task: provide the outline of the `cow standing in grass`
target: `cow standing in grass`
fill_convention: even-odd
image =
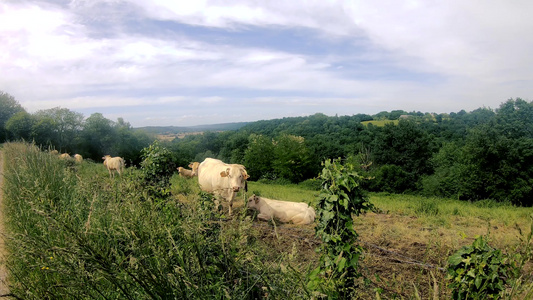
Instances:
[[[227,164],[217,159],[207,158],[198,166],[198,179],[201,189],[206,192],[214,194],[217,197],[221,197],[229,202],[229,215],[232,215],[232,209],[233,201],[237,192],[244,189],[246,192],[247,183],[246,181],[249,177],[243,165],[235,164]],[[215,199],[215,203],[218,208],[219,203],[218,199]]]
[[[103,164],[105,165],[108,170],[110,177],[114,177],[114,172],[112,171],[116,171],[119,175],[121,175],[125,167],[125,165],[124,160],[120,157],[112,157],[109,155],[105,155],[105,156],[101,158],[104,160]]]

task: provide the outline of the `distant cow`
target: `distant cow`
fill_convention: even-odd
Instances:
[[[199,164],[198,171],[198,178],[199,184],[202,190],[211,193],[218,197],[222,197],[229,202],[229,215],[232,215],[232,210],[233,200],[237,192],[243,188],[246,192],[247,185],[246,181],[249,177],[243,165],[235,164],[227,164],[219,160],[211,158],[206,158],[203,162]],[[218,198],[215,202],[218,208]]]
[[[77,163],[81,163],[83,161],[83,157],[79,154],[75,154],[74,157],[74,158]]]
[[[67,153],[62,153],[64,154],[60,154],[59,157],[61,159],[67,159],[67,160],[71,158],[71,156]]]
[[[268,221],[273,218],[283,223],[291,223],[301,225],[313,223],[315,218],[315,210],[306,203],[274,200],[253,195],[248,199],[248,208],[258,211],[257,219]]]
[[[120,176],[125,167],[125,165],[124,160],[120,157],[112,157],[109,155],[105,155],[105,156],[101,158],[105,161],[103,163],[106,168],[107,168],[110,175],[110,177],[114,177],[114,172],[111,171],[117,171],[117,172]]]
[[[186,169],[182,167],[178,167],[177,170],[181,177],[190,178],[194,177],[194,174],[192,170]]]
[[[198,175],[197,172],[199,165],[199,163],[197,162],[193,162],[188,165],[192,170],[186,169],[182,167],[178,167],[177,169],[180,175],[181,176],[187,178],[191,178]]]

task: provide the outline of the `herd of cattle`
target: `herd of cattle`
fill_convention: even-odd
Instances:
[[[226,200],[229,204],[229,215],[232,215],[233,200],[238,192],[242,190],[247,191],[247,180],[249,177],[244,166],[240,164],[227,164],[220,160],[211,158],[206,158],[202,163],[194,162],[189,165],[190,170],[182,167],[177,168],[180,176],[188,178],[198,178],[198,182],[201,190],[215,195],[215,206],[219,207],[219,198]],[[253,195],[248,199],[247,207],[258,212],[257,218],[266,221],[273,219],[283,223],[290,223],[302,225],[314,223],[315,217],[315,210],[306,203],[275,200]],[[110,177],[114,177],[115,172],[121,175],[125,167],[124,159],[120,157],[113,157],[106,155],[102,157],[104,166],[108,169]],[[50,152],[58,156],[62,159],[72,159],[68,153],[59,154],[56,149]],[[83,159],[81,155],[75,153],[74,160],[81,163]]]

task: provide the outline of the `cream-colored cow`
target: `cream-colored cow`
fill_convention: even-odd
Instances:
[[[112,157],[109,155],[104,155],[106,156],[102,157],[104,166],[107,168],[109,173],[110,177],[114,177],[114,172],[112,171],[117,171],[118,174],[121,175],[125,167],[125,163],[123,158],[119,157]]]
[[[207,158],[198,166],[198,181],[200,186],[203,191],[214,194],[215,196],[223,198],[229,202],[229,215],[232,215],[232,207],[235,196],[241,189],[247,190],[247,180],[249,176],[246,171],[244,166],[239,164],[227,164],[217,159]],[[215,203],[218,208],[218,199],[215,199]]]
[[[257,195],[252,195],[248,201],[248,208],[258,211],[257,219],[268,221],[273,218],[283,223],[292,223],[302,225],[313,223],[315,219],[315,210],[306,203],[300,202],[295,202],[276,200],[255,196]]]

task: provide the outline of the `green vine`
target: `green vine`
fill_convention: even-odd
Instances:
[[[327,295],[329,299],[348,298],[355,292],[355,279],[359,277],[358,264],[364,249],[356,243],[358,235],[353,226],[353,216],[357,216],[366,211],[373,209],[372,205],[360,185],[365,178],[357,173],[353,165],[349,164],[342,165],[339,158],[335,160],[327,160],[323,163],[324,167],[320,176],[322,183],[322,190],[319,196],[317,207],[318,223],[315,229],[315,233],[323,242],[317,250],[321,254],[319,266],[310,273],[308,287],[312,290],[318,291]]]

